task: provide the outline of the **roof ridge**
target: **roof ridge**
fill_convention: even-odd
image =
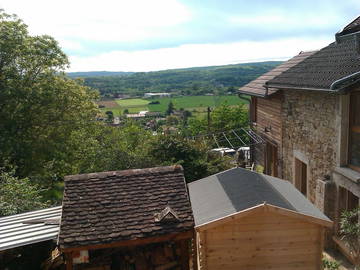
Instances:
[[[71,175],[65,176],[64,179],[65,181],[82,180],[86,180],[94,178],[106,178],[110,176],[128,176],[144,174],[168,173],[173,172],[183,172],[183,167],[180,165],[174,165],[170,166],[162,166],[149,168],[121,170],[113,171],[98,172],[81,174]]]

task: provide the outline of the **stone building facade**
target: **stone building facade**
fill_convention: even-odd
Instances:
[[[284,95],[282,111],[282,148],[283,178],[294,182],[296,166],[295,161],[297,159],[306,165],[307,182],[306,195],[311,202],[315,203],[316,197],[316,190],[317,180],[329,179],[336,164],[337,130],[335,116],[335,111],[338,105],[338,96],[333,94],[305,91],[284,91]]]

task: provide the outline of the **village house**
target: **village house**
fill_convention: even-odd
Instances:
[[[288,180],[335,222],[334,230],[335,234],[333,238],[340,248],[345,248],[338,237],[340,214],[345,210],[349,210],[359,206],[360,188],[360,72],[360,16],[335,35],[335,41],[320,51],[301,53],[283,64],[240,89],[240,94],[246,94],[251,96],[251,120],[253,128],[268,142],[261,146],[257,145],[252,149],[254,160],[258,166],[263,167],[266,174],[277,176]]]

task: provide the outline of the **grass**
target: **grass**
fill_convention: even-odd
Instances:
[[[168,109],[168,104],[172,101],[174,105],[177,110],[181,108],[191,111],[195,115],[199,114],[200,115],[204,114],[207,110],[207,107],[215,107],[220,105],[226,102],[230,106],[236,105],[245,103],[235,95],[232,96],[189,96],[168,98],[148,99],[142,99],[138,98],[130,99],[115,100],[118,106],[114,107],[108,107],[100,109],[104,113],[107,111],[113,111],[114,115],[117,116],[122,115],[124,110],[128,109],[129,113],[136,113],[147,110],[154,112],[154,111],[163,113]],[[160,104],[148,104],[153,101],[158,101]]]
[[[234,105],[241,104],[244,102],[236,96],[186,96],[182,97],[168,98],[153,99],[150,101],[159,101],[161,104],[154,104],[148,105],[149,111],[156,111],[165,112],[168,107],[168,104],[172,101],[176,109],[184,108],[185,109],[203,107],[207,108],[208,107],[215,107],[220,105],[226,101],[229,106]]]
[[[119,106],[128,108],[129,107],[134,107],[147,105],[150,101],[149,100],[134,98],[136,99],[120,99],[116,100]]]

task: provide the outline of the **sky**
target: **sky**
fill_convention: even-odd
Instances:
[[[167,69],[231,64],[275,60],[285,60],[303,51],[319,49],[334,41],[334,34],[340,30],[360,14],[360,0],[177,0],[64,0],[60,1],[42,0],[0,0],[0,6],[5,12],[17,14],[28,26],[31,35],[49,35],[55,38],[69,58],[71,65],[68,71],[153,71]]]

